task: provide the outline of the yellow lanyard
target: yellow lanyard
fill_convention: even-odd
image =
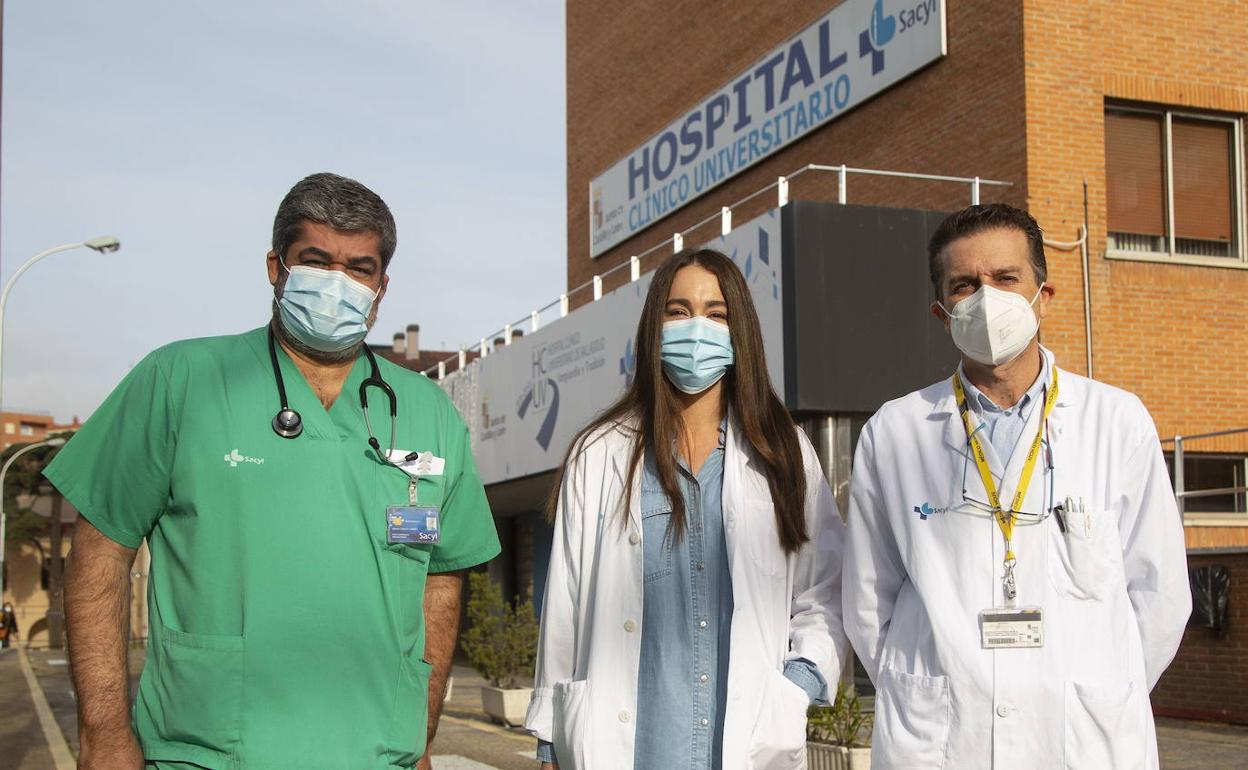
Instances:
[[[1020,510],[1025,499],[1030,482],[1040,451],[1047,421],[1058,397],[1058,370],[1054,365],[1052,383],[1047,394],[1039,426],[1024,463],[1017,488],[1009,510],[1002,510],[998,492],[986,459],[984,449],[977,436],[972,422],[965,392],[960,376],[956,372],[951,379],[958,406],[977,468],[988,497],[988,501],[994,512],[994,517],[1005,540],[1007,569],[1016,559],[1012,549],[1012,536],[1015,520],[1014,514]]]

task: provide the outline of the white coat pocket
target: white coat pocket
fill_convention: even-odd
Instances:
[[[938,770],[944,767],[949,739],[951,702],[948,676],[921,676],[883,667],[878,678],[872,757],[872,768],[907,770]]]
[[[553,748],[561,770],[586,770],[591,767],[589,731],[590,718],[587,680],[574,681],[566,680],[555,683],[553,690]]]
[[[1136,688],[1132,682],[1121,685],[1098,686],[1067,682],[1065,697],[1064,766],[1069,769],[1096,768],[1106,770],[1121,770],[1145,768],[1149,765],[1147,758],[1148,733],[1144,709],[1135,699]]]
[[[1052,544],[1049,562],[1049,578],[1060,594],[1079,599],[1102,600],[1111,594],[1115,584],[1113,577],[1116,561],[1113,553],[1119,546],[1117,531],[1106,511],[1069,511],[1064,514],[1066,529],[1064,533],[1056,526],[1052,527],[1049,538]]]
[[[762,694],[762,707],[753,731],[749,758],[751,770],[803,770],[807,767],[806,756],[806,732],[809,697],[805,691],[778,671],[768,671]]]

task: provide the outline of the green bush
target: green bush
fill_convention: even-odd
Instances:
[[[521,681],[532,680],[537,651],[538,627],[532,602],[528,600],[514,605],[504,600],[500,587],[483,572],[475,572],[468,575],[468,597],[467,612],[470,626],[462,638],[462,646],[471,666],[494,687],[514,690]]]
[[[842,681],[838,685],[834,703],[830,706],[811,706],[808,712],[807,737],[808,741],[848,747],[869,745],[872,720],[872,716],[862,711],[860,701],[856,693]]]

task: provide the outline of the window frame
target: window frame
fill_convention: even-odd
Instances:
[[[1248,269],[1248,241],[1245,236],[1245,158],[1243,117],[1203,112],[1180,108],[1126,104],[1107,102],[1104,106],[1104,112],[1130,112],[1161,117],[1163,125],[1164,180],[1167,232],[1165,238],[1167,251],[1139,251],[1113,248],[1109,243],[1108,201],[1106,197],[1106,245],[1104,256],[1111,259],[1243,269]],[[1229,124],[1231,128],[1232,153],[1231,194],[1233,236],[1230,242],[1232,254],[1225,257],[1178,253],[1176,246],[1176,236],[1174,197],[1173,138],[1172,127],[1174,118]],[[1109,179],[1106,171],[1105,188],[1108,196]],[[1103,134],[1106,143],[1109,138]]]

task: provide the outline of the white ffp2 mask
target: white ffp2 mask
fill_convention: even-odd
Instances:
[[[959,350],[972,359],[984,365],[997,366],[1011,361],[1021,353],[1035,336],[1039,327],[1039,320],[1032,307],[1043,289],[1042,285],[1030,302],[1022,295],[983,285],[971,296],[957,303],[951,310],[939,305],[949,315],[951,336]]]

